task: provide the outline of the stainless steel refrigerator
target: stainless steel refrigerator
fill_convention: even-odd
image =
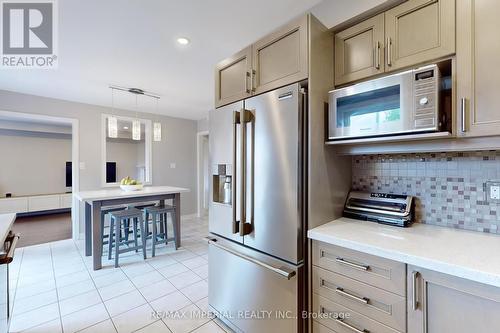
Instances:
[[[307,298],[304,261],[306,247],[305,234],[306,229],[307,167],[307,106],[305,89],[298,83],[211,111],[209,116],[210,136],[211,194],[209,209],[209,304],[212,311],[235,331],[248,333],[259,332],[303,332],[305,323],[301,318]]]

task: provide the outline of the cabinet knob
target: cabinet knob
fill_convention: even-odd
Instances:
[[[426,97],[424,97],[419,100],[419,104],[422,106],[427,105],[429,103],[429,99]]]

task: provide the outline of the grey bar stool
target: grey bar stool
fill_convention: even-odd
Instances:
[[[108,246],[108,259],[111,259],[113,244],[115,248],[115,267],[118,267],[119,259],[119,254],[133,251],[138,252],[139,249],[142,249],[144,259],[146,259],[146,241],[142,211],[134,208],[123,210],[109,213],[111,218],[109,239]],[[132,225],[133,238],[132,242],[126,239],[124,240],[120,237],[122,228],[126,233],[130,225]],[[138,244],[139,235],[138,232],[138,227],[140,230],[141,245]],[[119,249],[123,245],[127,245],[126,249]],[[135,244],[131,247],[129,246],[130,242]]]
[[[156,245],[163,244],[168,244],[168,241],[174,241],[174,246],[177,251],[177,246],[175,241],[178,234],[177,228],[175,222],[175,207],[166,205],[167,206],[160,206],[148,207],[144,208],[145,218],[146,224],[150,223],[149,222],[149,216],[151,216],[152,226],[152,235],[147,237],[152,237],[152,256],[155,257],[155,251]],[[170,214],[173,226],[173,237],[168,239],[168,214]]]
[[[101,253],[104,253],[104,245],[108,244],[109,235],[111,231],[107,234],[105,232],[105,216],[110,213],[113,212],[120,211],[126,209],[126,207],[122,206],[118,206],[120,207],[110,207],[102,208],[101,211],[101,215],[100,219],[101,225],[101,232],[102,246]],[[128,239],[128,234],[126,234],[126,238]]]

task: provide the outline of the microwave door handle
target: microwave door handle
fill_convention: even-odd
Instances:
[[[232,171],[232,233],[235,234],[239,232],[239,221],[237,221],[237,178],[238,174],[237,161],[237,146],[238,142],[237,133],[237,125],[241,123],[240,120],[240,112],[234,110],[233,115],[233,153],[232,160],[233,164]]]

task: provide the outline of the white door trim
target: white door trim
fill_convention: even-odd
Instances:
[[[201,186],[202,174],[202,166],[201,151],[202,137],[210,135],[208,131],[201,131],[197,133],[197,188],[197,217],[201,217],[202,203],[202,197],[201,193],[203,187]]]
[[[0,116],[16,119],[46,121],[63,124],[70,125],[72,126],[72,193],[75,193],[79,191],[80,180],[79,173],[79,123],[78,119],[72,118],[59,117],[37,114],[23,112],[5,111],[0,110]],[[75,240],[79,239],[79,207],[80,209],[79,202],[73,194],[72,203],[72,238]]]

